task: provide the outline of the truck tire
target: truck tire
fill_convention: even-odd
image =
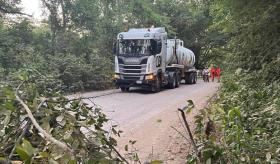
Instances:
[[[128,92],[129,91],[129,87],[120,87],[122,92]]]
[[[194,74],[192,73],[190,73],[189,78],[188,84],[194,84]]]
[[[189,82],[189,84],[196,84],[197,80],[197,77],[195,72],[191,72],[193,73],[190,73]]]
[[[191,73],[192,77],[191,80],[191,84],[195,84],[195,74],[193,73]]]
[[[168,85],[170,89],[174,89],[176,86],[176,77],[174,76],[172,76],[171,81]]]
[[[188,77],[186,73],[185,74],[184,81],[186,82],[183,84],[188,84],[187,81]]]
[[[185,81],[185,84],[190,84],[190,78],[191,74],[189,73],[185,73],[185,79],[184,77]]]
[[[152,87],[151,89],[153,93],[154,92],[155,93],[160,92],[161,88],[161,81],[157,76],[155,83]]]
[[[197,82],[197,75],[198,74],[194,73],[194,83],[192,84],[196,84]]]
[[[180,75],[178,73],[176,76],[176,82],[175,87],[178,88],[179,87],[181,82]]]

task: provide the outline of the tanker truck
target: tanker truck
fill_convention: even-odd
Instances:
[[[184,42],[179,39],[167,39],[167,33],[164,27],[157,28],[136,28],[130,29],[126,32],[122,32],[118,34],[116,43],[114,47],[115,59],[115,68],[114,81],[117,87],[121,88],[122,91],[129,91],[129,87],[136,87],[147,88],[153,92],[159,92],[164,87],[173,89],[180,86],[180,85],[183,80],[185,84],[195,84],[197,80],[196,68],[194,68],[195,56],[192,51],[184,47]]]

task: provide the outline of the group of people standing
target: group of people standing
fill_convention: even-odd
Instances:
[[[202,72],[203,81],[205,82],[209,82],[209,78],[211,78],[212,82],[214,82],[214,78],[217,77],[219,83],[220,81],[220,77],[221,71],[220,67],[217,67],[211,66],[210,70],[209,68],[204,68]]]

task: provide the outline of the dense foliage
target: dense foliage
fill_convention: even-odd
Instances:
[[[21,68],[33,68],[45,75],[52,75],[56,80],[62,91],[70,92],[75,91],[80,91],[92,89],[102,89],[110,87],[112,79],[113,69],[113,53],[112,55],[113,44],[118,33],[132,27],[157,27],[162,26],[167,28],[169,37],[177,36],[185,41],[185,45],[194,50],[198,60],[202,44],[202,38],[205,38],[204,31],[209,21],[206,10],[204,13],[203,5],[186,2],[162,0],[153,2],[145,0],[123,1],[110,1],[92,0],[94,1],[80,0],[71,1],[65,0],[42,0],[43,8],[49,14],[47,19],[35,24],[31,18],[20,14],[20,8],[16,6],[21,1],[3,1],[3,7],[9,8],[9,11],[0,9],[0,75],[8,81],[7,77]]]
[[[87,37],[80,37],[79,34],[68,31],[58,36],[59,41],[56,45],[58,49],[55,54],[52,54],[51,32],[48,28],[48,24],[41,27],[32,26],[28,20],[24,19],[24,20],[7,25],[3,19],[0,28],[1,41],[0,42],[0,62],[1,76],[7,81],[11,80],[7,77],[22,68],[31,68],[36,70],[45,75],[52,75],[57,81],[57,85],[60,85],[60,89],[64,91],[77,91],[85,89],[99,89],[106,88],[110,85],[112,74],[112,64],[110,60],[97,52],[88,40]]]
[[[200,159],[201,162],[226,163],[279,163],[280,159],[280,143],[279,134],[280,106],[279,102],[280,84],[280,74],[279,70],[280,62],[280,42],[279,38],[280,34],[280,1],[264,1],[258,0],[254,1],[232,0],[214,0],[210,7],[211,14],[214,20],[208,30],[217,33],[225,42],[214,42],[212,49],[212,56],[219,60],[223,59],[222,63],[225,69],[223,78],[223,82],[216,101],[207,109],[201,111],[201,115],[196,117],[197,128],[196,131],[201,153],[194,158],[194,156],[189,156],[190,163]],[[208,129],[213,130],[209,133]]]

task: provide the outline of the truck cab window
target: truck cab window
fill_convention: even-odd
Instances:
[[[140,39],[138,40],[120,40],[119,43],[119,54],[122,55],[130,55],[128,56],[135,55],[149,55],[151,52],[151,42],[150,40]]]
[[[157,54],[161,53],[162,46],[162,42],[161,41],[157,41]]]
[[[151,40],[151,42],[152,54],[155,55],[161,53],[162,45],[162,44],[161,40]]]

